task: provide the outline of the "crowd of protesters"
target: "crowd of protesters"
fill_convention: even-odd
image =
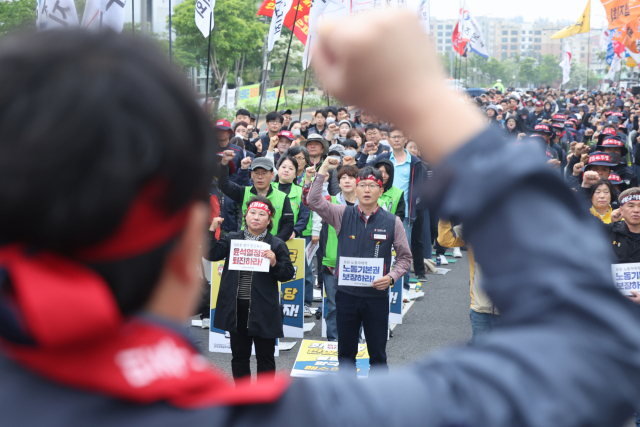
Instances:
[[[337,424],[360,426],[394,425],[580,426],[619,426],[640,405],[640,310],[612,286],[611,262],[636,263],[640,230],[640,191],[631,159],[635,159],[636,101],[626,93],[534,91],[528,95],[490,90],[480,99],[462,101],[441,84],[440,63],[414,14],[386,12],[318,28],[312,66],[331,94],[377,113],[329,107],[315,114],[311,122],[292,123],[284,113],[270,112],[265,135],[246,113],[233,126],[223,119],[211,125],[177,70],[169,65],[152,42],[107,32],[100,34],[76,30],[7,36],[0,45],[0,201],[0,369],[4,386],[0,398],[4,426],[53,425],[284,425],[301,420],[310,426]],[[414,365],[387,373],[385,353],[389,287],[404,280],[413,260],[416,276],[428,244],[422,236],[434,221],[426,218],[427,209],[437,209],[437,240],[446,247],[469,245],[472,295],[481,286],[486,295],[471,305],[494,317],[471,316],[476,331],[497,329],[469,345],[440,350]],[[374,260],[384,271],[369,287],[338,286],[334,303],[340,364],[348,374],[304,381],[273,376],[274,363],[268,356],[282,331],[277,284],[295,275],[285,241],[302,237],[324,246],[310,283],[324,277],[327,290],[343,256]],[[183,326],[192,316],[204,284],[197,270],[204,252],[210,260],[228,258],[234,240],[265,248],[260,255],[268,272],[223,269],[214,325],[227,330],[232,337],[234,386],[198,352]],[[374,368],[365,382],[353,375],[353,358],[362,326]],[[248,382],[250,351],[255,344],[259,369],[271,381]],[[433,173],[418,156],[436,166]],[[490,124],[477,112],[484,107]],[[210,234],[202,234],[208,216]]]

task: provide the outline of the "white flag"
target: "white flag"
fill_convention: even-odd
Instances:
[[[488,54],[480,27],[473,17],[470,14],[465,1],[463,7],[460,11],[459,25],[459,29],[462,41],[467,43],[467,47],[473,52],[474,52],[480,56],[487,58]]]
[[[614,55],[607,77],[610,81],[615,79],[615,73],[621,69],[621,59],[618,55]]]
[[[280,37],[285,17],[291,8],[293,0],[276,0],[276,2],[273,14],[271,21],[269,33],[268,38],[268,51],[271,52],[275,43]]]
[[[559,65],[563,71],[563,79],[562,84],[565,84],[570,81],[570,77],[571,59],[572,58],[571,51],[569,45],[565,42],[563,58]]]
[[[356,16],[362,13],[365,13],[373,10],[373,0],[351,0],[350,12],[352,16]]]
[[[126,0],[100,0],[100,28],[110,28],[118,33],[122,32],[124,21],[124,16]]]
[[[99,0],[87,0],[85,6],[81,26],[82,28],[87,29],[98,30],[100,25],[99,12],[100,14],[99,5]]]
[[[72,0],[42,0],[37,16],[37,28],[40,30],[46,30],[60,28],[64,29],[65,28],[77,27],[79,23],[74,1]]]
[[[310,51],[311,44],[317,33],[317,27],[319,19],[329,4],[330,3],[334,3],[342,8],[342,4],[341,0],[311,0],[311,5],[309,13],[309,19],[308,24],[309,30],[302,61],[303,69],[306,69],[310,59],[311,58]]]
[[[422,0],[418,9],[417,13],[421,27],[425,32],[426,34],[430,34],[430,5],[429,0]]]
[[[195,22],[198,28],[201,32],[205,38],[209,36],[214,27],[213,12],[215,5],[215,0],[196,0],[195,7]]]
[[[600,35],[599,46],[599,50],[602,51],[607,51],[607,49],[609,41],[609,32],[607,28],[608,27],[604,27]]]

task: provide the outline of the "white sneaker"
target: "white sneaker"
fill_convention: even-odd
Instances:
[[[309,307],[305,305],[304,308],[304,317],[312,317],[312,314]]]
[[[441,265],[448,265],[449,263],[444,255],[440,255],[439,258],[440,256],[440,261]]]
[[[462,258],[462,256],[461,251],[459,247],[455,247],[454,249],[453,247],[452,253],[453,257],[458,258]]]

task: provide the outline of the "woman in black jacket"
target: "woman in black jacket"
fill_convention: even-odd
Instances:
[[[283,337],[283,320],[278,283],[291,280],[295,274],[288,248],[283,241],[269,233],[273,225],[271,217],[275,209],[269,200],[262,196],[255,196],[249,201],[247,210],[244,215],[246,225],[243,230],[229,234],[218,241],[215,236],[215,231],[224,220],[214,217],[210,228],[209,239],[209,249],[205,259],[212,261],[227,259],[223,269],[213,323],[214,327],[229,332],[232,355],[232,373],[235,380],[251,375],[249,362],[253,343],[255,347],[258,373],[263,377],[273,378],[275,374],[275,360],[274,356],[276,339]],[[264,253],[264,257],[269,259],[270,265],[269,272],[259,272],[228,270],[228,264],[232,240],[243,240],[260,241],[270,245],[270,249]]]

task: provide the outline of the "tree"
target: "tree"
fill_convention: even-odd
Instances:
[[[285,63],[291,32],[288,28],[284,27],[280,39],[275,44],[270,57],[270,61],[272,65],[272,70],[274,65],[281,70]],[[287,69],[288,70],[294,69],[302,73],[302,61],[304,49],[304,45],[294,36],[291,45],[291,50],[289,54]]]
[[[536,75],[537,77],[536,82],[540,85],[553,85],[560,77],[561,70],[559,66],[559,62],[554,55],[544,55],[540,64],[536,69]]]
[[[495,58],[491,57],[486,63],[480,66],[480,69],[485,73],[487,73],[492,81],[503,77],[505,73],[505,68],[503,64]]]
[[[24,28],[36,29],[35,28],[37,0],[20,0],[8,1],[0,1],[0,37],[6,35],[11,32]]]
[[[234,74],[234,83],[239,86],[247,53],[252,52],[262,44],[268,27],[256,18],[257,4],[250,0],[216,0],[214,20],[214,29],[211,35],[211,46],[210,67],[219,85],[226,84],[231,69]],[[208,39],[202,36],[195,23],[195,0],[187,0],[175,7],[172,17],[172,25],[176,33],[176,47],[192,54],[203,64],[207,59],[207,45]]]
[[[518,73],[520,82],[527,84],[534,82],[536,73],[534,68],[535,62],[535,58],[527,57],[522,60],[519,65],[519,69]]]

